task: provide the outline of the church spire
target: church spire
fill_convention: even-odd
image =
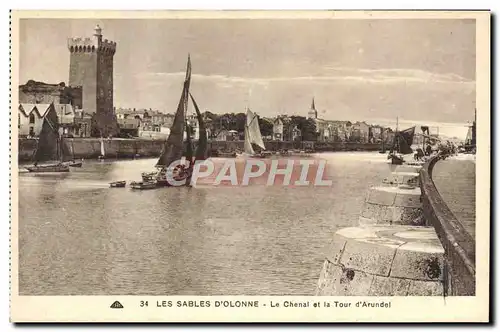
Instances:
[[[315,107],[315,104],[314,97],[313,97],[311,105],[311,108],[308,113],[308,117],[313,119],[317,119],[317,111]]]

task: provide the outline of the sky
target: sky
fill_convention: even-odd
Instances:
[[[382,124],[395,122],[398,116],[402,125],[414,123],[444,126],[443,133],[449,128],[450,135],[466,135],[466,122],[474,120],[475,94],[475,22],[471,20],[445,19],[375,19],[371,20],[339,19],[155,19],[132,20],[128,19],[22,19],[20,29],[20,85],[31,79],[51,83],[68,82],[70,55],[66,43],[67,37],[92,37],[96,23],[102,28],[103,37],[117,42],[117,50],[114,59],[114,103],[116,107],[152,108],[174,113],[180,96],[188,52],[191,56],[192,74],[191,91],[200,107],[215,113],[244,112],[247,106],[262,116],[275,116],[279,114],[307,115],[313,96],[319,118],[335,120],[365,120]]]

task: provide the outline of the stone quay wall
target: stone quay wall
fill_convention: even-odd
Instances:
[[[433,226],[428,225],[424,217],[421,189],[419,185],[419,172],[423,165],[401,165],[385,178],[382,184],[370,188],[356,226],[340,229],[332,236],[332,242],[325,252],[325,258],[316,289],[316,295],[321,296],[442,296],[444,292],[445,273],[444,256],[445,252]]]
[[[333,235],[332,242],[325,253],[325,258],[316,289],[316,295],[327,296],[471,296],[475,296],[475,241],[458,221],[441,197],[432,179],[432,168],[441,159],[441,155],[437,154],[421,165],[400,165],[383,181],[382,185],[370,188],[358,220],[358,226],[340,229]]]
[[[106,156],[112,158],[132,158],[138,155],[141,157],[158,157],[163,147],[165,140],[138,139],[124,139],[114,138],[110,140],[104,138],[104,144]],[[376,151],[382,147],[378,144],[362,143],[312,142],[269,141],[268,141],[265,141],[266,147],[268,151],[277,151],[283,149],[302,149],[311,148],[320,151]],[[66,141],[73,151],[75,158],[94,159],[100,155],[100,139],[96,138],[67,138]],[[209,154],[213,156],[217,156],[217,151],[233,151],[237,149],[243,150],[244,145],[244,141],[209,141]],[[36,148],[36,139],[19,138],[18,142],[18,157],[20,162],[30,161]]]
[[[440,160],[440,156],[438,155],[425,164],[420,173],[420,182],[424,215],[427,222],[435,228],[441,243],[445,251],[445,290],[445,294],[453,296],[475,296],[475,240],[465,229],[457,219],[442,198],[437,189],[432,179],[432,171],[435,164]]]

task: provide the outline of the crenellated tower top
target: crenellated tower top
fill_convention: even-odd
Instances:
[[[96,52],[101,54],[114,55],[116,51],[116,42],[110,41],[112,40],[102,39],[102,29],[97,25],[94,30],[95,30],[94,34],[92,38],[89,37],[83,38],[78,37],[74,38],[68,38],[68,48],[71,53],[92,53]]]

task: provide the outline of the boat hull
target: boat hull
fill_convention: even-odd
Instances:
[[[73,162],[68,165],[68,166],[73,167],[82,167],[82,162]]]
[[[241,154],[237,154],[236,157],[239,158],[247,158],[258,159],[262,159],[269,158],[273,156],[272,154],[267,153],[261,154],[263,153],[249,154],[243,153]]]
[[[218,158],[219,157],[226,158],[233,158],[237,156],[238,155],[234,152],[230,153],[232,152],[221,152],[217,153]]]
[[[111,188],[124,187],[126,186],[126,181],[118,181],[116,182],[111,182],[110,185]]]
[[[65,172],[69,172],[69,166],[64,164],[56,164],[52,165],[44,165],[30,166],[25,168],[30,172],[35,173],[54,173]]]
[[[132,182],[130,185],[131,188],[135,190],[148,190],[157,188],[157,183],[155,182]]]
[[[402,165],[404,162],[403,158],[399,157],[395,155],[389,155],[389,157],[387,158],[391,159],[391,164],[396,165]]]

